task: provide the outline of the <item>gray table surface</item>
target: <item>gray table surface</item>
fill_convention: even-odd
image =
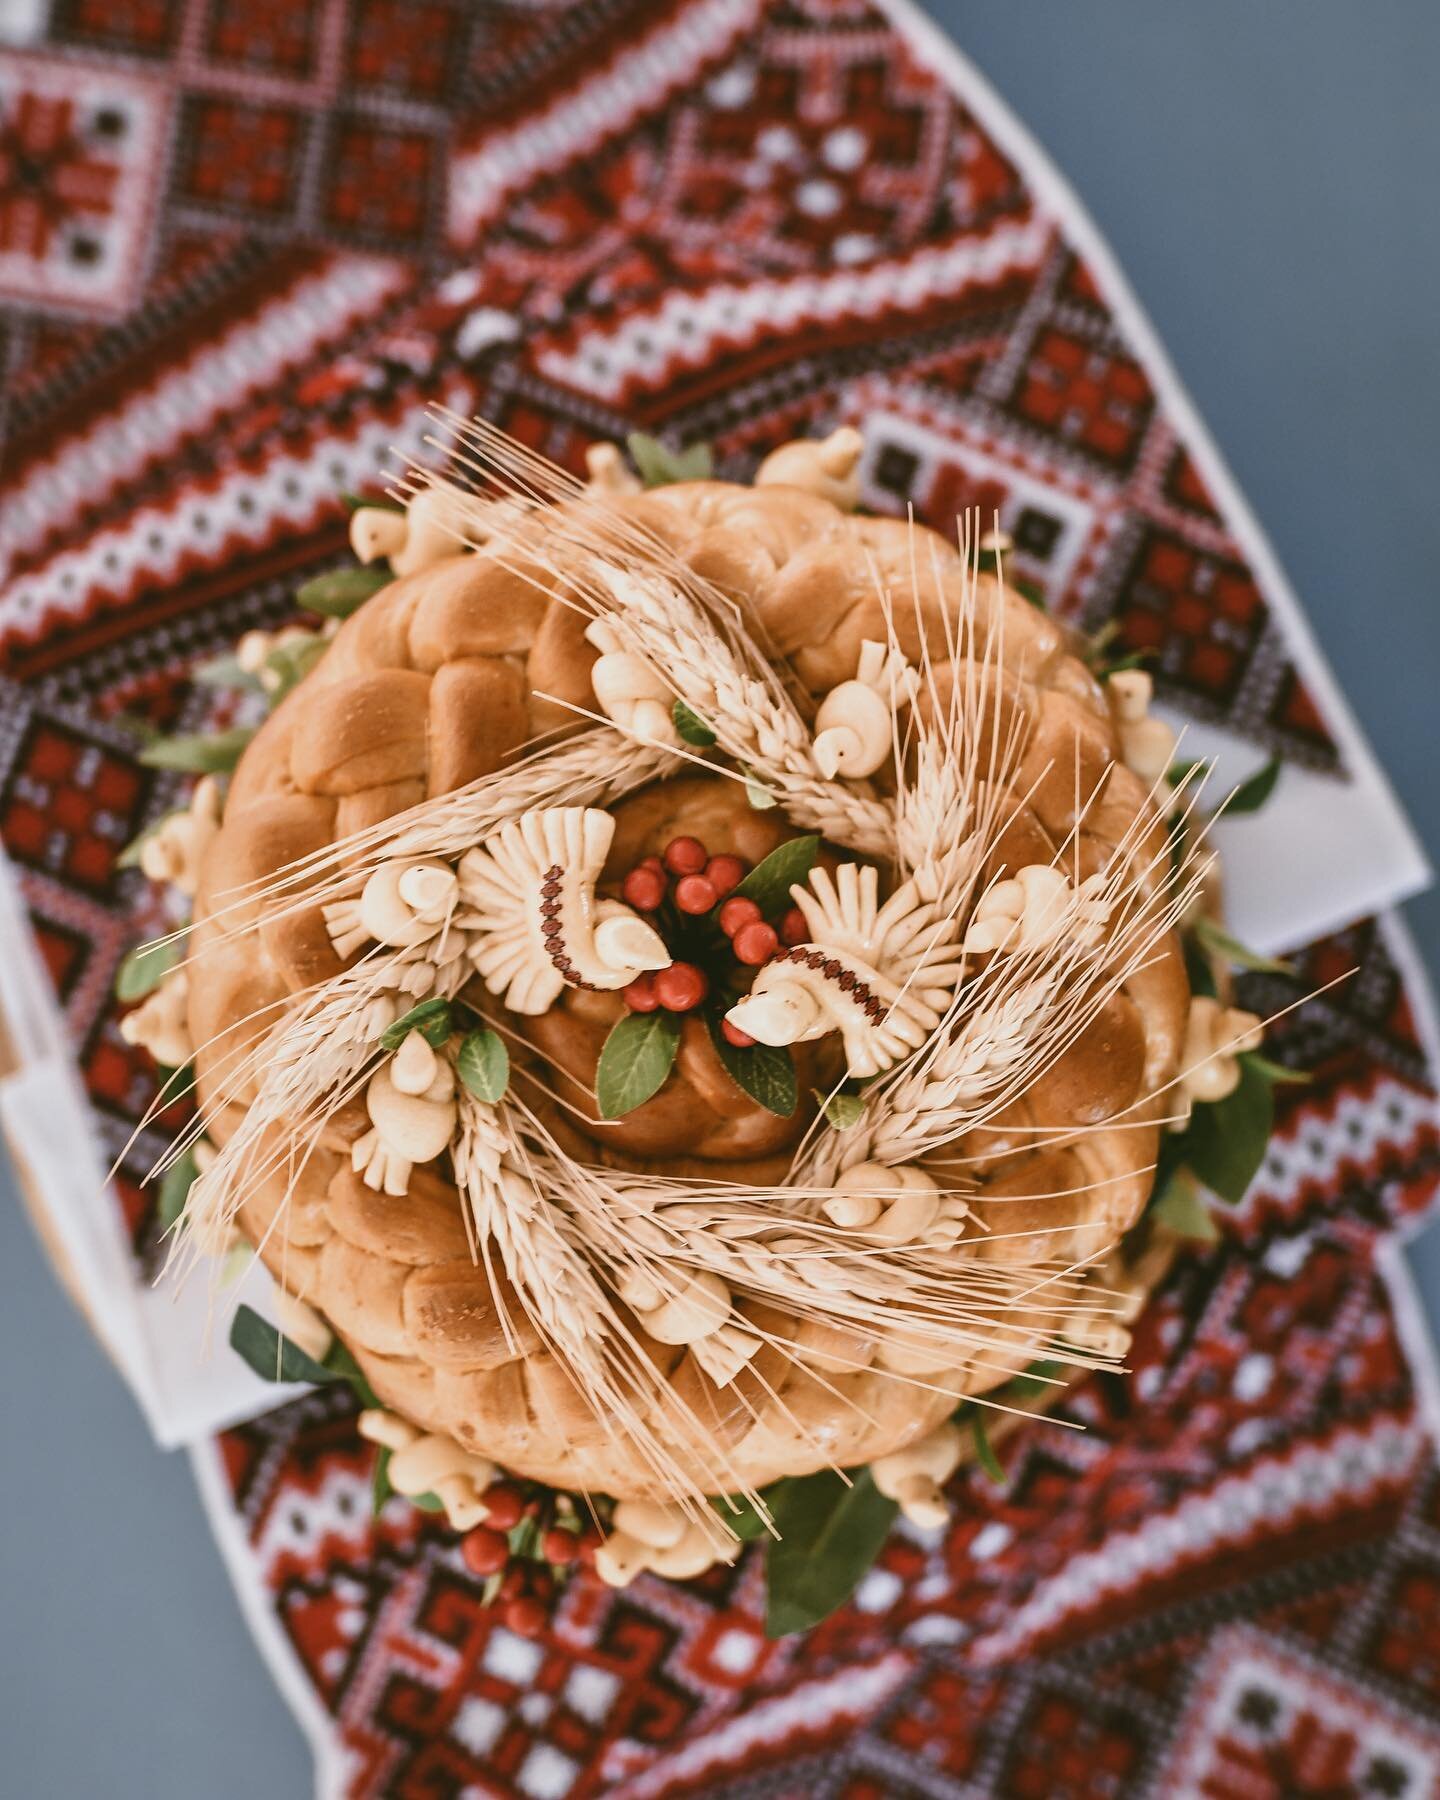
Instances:
[[[1210,0],[1206,6],[1155,6],[1152,0],[933,1],[929,8],[991,78],[1067,173],[1118,256],[1273,542],[1360,717],[1433,854],[1440,846],[1440,785],[1433,777],[1440,633],[1436,433],[1440,410],[1440,214],[1432,200],[1440,143],[1433,74],[1440,65],[1440,10],[1429,0]],[[9,1191],[0,1196],[0,1360],[7,1524],[0,1542],[0,1791],[17,1799],[292,1800],[311,1791],[309,1753],[252,1647],[205,1526],[185,1459],[154,1452],[132,1403],[58,1290]],[[1430,968],[1440,967],[1440,897],[1430,894],[1409,909]],[[1426,1283],[1440,1313],[1440,1246],[1421,1245]]]

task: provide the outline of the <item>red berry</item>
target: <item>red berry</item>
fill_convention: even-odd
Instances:
[[[555,1579],[550,1569],[543,1566],[533,1565],[528,1584],[528,1591],[542,1601],[548,1601],[553,1598],[555,1591]]]
[[[766,962],[779,946],[778,934],[771,925],[762,921],[747,924],[736,933],[732,941],[735,956],[742,963],[757,966]]]
[[[662,876],[666,873],[664,865],[661,859],[658,855],[651,854],[641,859],[637,867],[643,869],[649,869]]]
[[[462,1541],[462,1556],[467,1566],[474,1575],[484,1578],[497,1573],[504,1568],[509,1559],[509,1546],[506,1534],[487,1525],[481,1525],[471,1530]]]
[[[499,1589],[499,1597],[504,1600],[510,1600],[518,1597],[526,1591],[527,1579],[527,1570],[517,1561],[506,1570]]]
[[[628,1008],[633,1012],[648,1013],[656,1010],[660,1002],[655,990],[653,976],[649,971],[639,976],[622,990],[622,996]]]
[[[728,1043],[737,1048],[746,1048],[754,1046],[757,1040],[741,1029],[732,1024],[728,1018],[722,1018],[720,1027],[722,1035]]]
[[[763,915],[757,903],[746,897],[735,897],[725,901],[719,912],[718,920],[722,930],[732,939],[743,926],[760,921]]]
[[[547,1623],[547,1611],[545,1605],[537,1598],[530,1596],[522,1596],[506,1602],[503,1614],[504,1623],[510,1630],[523,1637],[532,1638],[539,1635]]]
[[[708,854],[702,842],[692,836],[682,836],[674,839],[666,846],[663,857],[665,867],[677,875],[698,874],[704,870],[708,861]]]
[[[641,865],[631,870],[624,879],[621,889],[622,896],[626,903],[640,911],[655,911],[662,903],[665,897],[666,885],[664,872]]]
[[[660,1005],[673,1012],[687,1012],[701,1003],[708,992],[708,981],[702,970],[688,962],[674,962],[654,975],[654,990]]]
[[[718,896],[722,897],[730,893],[748,872],[748,866],[740,857],[725,854],[711,857],[704,872],[716,890]]]
[[[486,1512],[487,1524],[499,1531],[508,1531],[519,1522],[524,1510],[524,1496],[514,1484],[501,1482],[493,1485],[485,1491],[482,1497]]]
[[[596,1552],[604,1542],[604,1535],[595,1525],[589,1525],[580,1533],[578,1544],[578,1558],[585,1567],[593,1566]]]
[[[567,1566],[576,1559],[578,1551],[577,1533],[558,1527],[552,1527],[544,1534],[541,1547],[545,1561],[558,1566]]]
[[[779,934],[782,941],[789,947],[808,941],[809,935],[809,928],[803,913],[798,906],[792,906],[784,914],[779,925]]]
[[[681,876],[675,887],[675,902],[678,909],[686,914],[699,915],[711,910],[719,897],[714,884],[703,874]]]

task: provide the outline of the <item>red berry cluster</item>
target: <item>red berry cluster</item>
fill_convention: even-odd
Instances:
[[[717,920],[737,962],[755,968],[767,961],[782,944],[791,945],[806,941],[808,931],[799,908],[790,907],[777,926],[767,923],[758,904],[746,896],[730,896],[749,871],[748,863],[732,854],[710,855],[705,845],[692,835],[673,838],[660,856],[649,855],[627,873],[620,888],[623,899],[638,911],[657,913],[669,903],[680,917],[698,921],[718,908]],[[697,962],[678,959],[662,970],[642,975],[622,992],[629,1009],[646,1014],[660,1008],[685,1013],[700,1005],[709,995],[710,977]],[[750,1047],[755,1040],[723,1020],[720,1027],[727,1040],[737,1047]]]
[[[582,1527],[572,1502],[561,1501],[566,1510],[563,1519],[557,1517],[556,1496],[535,1492],[529,1496],[514,1482],[499,1481],[483,1493],[486,1521],[468,1532],[461,1543],[462,1557],[472,1574],[493,1584],[492,1598],[500,1602],[502,1622],[519,1636],[534,1637],[545,1627],[558,1580],[577,1562],[589,1565],[604,1537],[594,1525]]]

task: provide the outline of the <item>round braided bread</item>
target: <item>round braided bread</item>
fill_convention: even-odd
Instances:
[[[451,557],[385,587],[348,620],[315,670],[281,704],[242,757],[198,891],[189,1006],[201,1103],[214,1138],[227,1139],[247,1096],[218,1103],[225,1074],[302,990],[342,969],[318,906],[279,911],[233,893],[350,834],[495,770],[532,738],[575,722],[549,695],[594,712],[585,616],[557,591],[552,558],[525,563],[523,531],[504,546]],[[901,649],[942,665],[925,705],[1004,637],[999,742],[1012,728],[1023,746],[1003,829],[984,877],[1066,855],[1081,876],[1103,869],[1121,843],[1137,843],[1163,868],[1165,835],[1144,786],[1122,765],[1108,699],[1054,622],[993,579],[982,576],[972,642],[949,642],[963,577],[958,553],[942,539],[899,522],[855,517],[803,489],[693,482],[616,501],[746,612],[757,640],[817,695],[854,676],[863,640],[888,635],[879,589],[907,597],[892,610]],[[624,1497],[654,1493],[656,1475],[595,1413],[469,1247],[457,1189],[438,1165],[416,1168],[404,1197],[373,1191],[351,1168],[349,1148],[368,1123],[358,1103],[337,1113],[303,1167],[283,1161],[247,1195],[240,1223],[285,1287],[327,1316],[387,1406],[530,1478]],[[975,1185],[970,1249],[994,1260],[1079,1262],[1105,1252],[1138,1217],[1148,1195],[1164,1087],[1175,1076],[1189,992],[1177,943],[1167,938],[1037,1082],[989,1124],[929,1158],[938,1178]],[[1013,1372],[1015,1351],[911,1384],[871,1364],[877,1346],[740,1297],[737,1310],[800,1349],[798,1363],[767,1343],[730,1383],[717,1387],[687,1348],[643,1341],[661,1378],[659,1408],[717,1487],[867,1461],[925,1434],[968,1392],[983,1391]],[[689,1028],[676,1075],[603,1154],[632,1166],[777,1180],[804,1120],[783,1129],[727,1086],[703,1031]],[[787,833],[778,816],[751,813],[733,785],[698,776],[662,784],[619,804],[611,875],[681,827],[756,858]],[[527,1032],[553,1068],[587,1082],[618,998],[571,991]],[[584,1126],[554,1122],[574,1155],[600,1157]]]

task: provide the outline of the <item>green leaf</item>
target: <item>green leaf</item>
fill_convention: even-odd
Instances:
[[[677,732],[684,742],[698,748],[708,748],[716,743],[716,735],[694,711],[682,700],[677,699],[672,706],[672,719]]]
[[[162,1235],[170,1233],[183,1216],[191,1186],[199,1174],[193,1150],[187,1147],[166,1171],[162,1179],[157,1200],[157,1221]]]
[[[813,1092],[828,1124],[836,1130],[848,1130],[858,1123],[864,1112],[864,1101],[860,1096],[843,1092],[825,1094],[816,1088]]]
[[[1194,994],[1213,998],[1218,997],[1218,986],[1210,960],[1193,934],[1182,937],[1182,946],[1189,983]]]
[[[1208,770],[1212,765],[1213,759],[1197,758],[1199,759],[1180,759],[1170,765],[1166,772],[1166,781],[1173,788],[1177,788],[1188,781],[1198,772]]]
[[[372,1482],[372,1517],[378,1518],[387,1502],[395,1492],[389,1478],[389,1465],[392,1453],[386,1445],[377,1446],[377,1453]]]
[[[816,861],[820,843],[819,836],[810,835],[790,840],[777,847],[746,875],[727,898],[744,897],[754,901],[764,915],[769,916],[784,910],[791,904],[790,890],[793,885],[803,885]]]
[[[1282,765],[1279,758],[1272,757],[1261,769],[1241,783],[1218,810],[1226,816],[1253,814],[1261,810],[1270,798],[1279,780]]]
[[[255,691],[260,691],[260,684],[255,674],[242,668],[234,654],[225,654],[210,659],[193,667],[191,673],[194,679],[208,686]]]
[[[1284,961],[1263,956],[1249,949],[1227,933],[1211,919],[1203,916],[1195,920],[1194,935],[1203,947],[1212,954],[1234,965],[1259,972],[1291,974],[1291,966]]]
[[[1220,1234],[1195,1181],[1185,1169],[1175,1171],[1149,1208],[1149,1216],[1179,1235],[1207,1243],[1217,1242]]]
[[[1241,1055],[1242,1062],[1274,1085],[1311,1083],[1315,1077],[1310,1071],[1295,1070],[1272,1060],[1256,1052],[1246,1052]]]
[[[282,1336],[276,1327],[247,1305],[241,1305],[235,1313],[229,1340],[231,1345],[254,1372],[264,1380],[321,1384],[344,1378],[339,1372],[331,1370]]]
[[[327,641],[317,635],[295,640],[281,645],[270,653],[266,660],[266,669],[279,677],[277,685],[265,689],[271,705],[276,705],[312,670],[323,656],[328,647]]]
[[[463,1040],[456,1062],[457,1072],[468,1090],[480,1100],[493,1104],[502,1098],[508,1087],[510,1067],[507,1047],[498,1033],[491,1028],[485,1027],[470,1032]]]
[[[157,737],[139,751],[137,760],[150,767],[196,773],[221,773],[233,770],[255,733],[254,727],[235,727],[219,733]]]
[[[1037,610],[1048,612],[1048,606],[1044,592],[1038,584],[1026,578],[1012,576],[1009,585]]]
[[[972,1431],[977,1461],[986,1474],[999,1485],[1004,1485],[1007,1479],[1005,1471],[990,1441],[982,1412],[977,1409],[971,1421]]]
[[[140,945],[129,951],[119,965],[115,976],[114,989],[116,997],[124,1003],[139,1000],[157,988],[166,975],[182,961],[183,949],[179,940],[166,939]]]
[[[750,1542],[768,1534],[768,1526],[765,1517],[742,1495],[710,1497],[709,1504],[717,1515],[741,1542]]]
[[[1008,1398],[1022,1400],[1053,1392],[1057,1381],[1063,1380],[1065,1372],[1064,1365],[1050,1360],[1039,1360],[1029,1365],[1026,1372],[1013,1378],[1005,1387],[1003,1391]]]
[[[596,1091],[601,1117],[614,1120],[631,1112],[653,1096],[667,1079],[678,1053],[681,1029],[678,1016],[661,1009],[648,1014],[629,1013],[616,1022],[603,1045],[596,1071]]]
[[[881,1495],[868,1468],[856,1472],[849,1485],[832,1469],[780,1482],[766,1493],[780,1538],[768,1548],[766,1633],[773,1638],[810,1629],[848,1600],[880,1551],[898,1510],[895,1502]]]
[[[348,512],[353,513],[363,508],[376,508],[389,511],[402,512],[404,508],[388,496],[370,496],[342,490],[339,497]]]
[[[1106,664],[1103,672],[1106,677],[1115,673],[1123,672],[1142,667],[1154,658],[1155,652],[1150,649],[1139,649],[1127,653]]]
[[[701,442],[676,451],[651,435],[637,431],[629,434],[626,440],[627,448],[641,478],[647,488],[709,478],[713,469],[713,458],[709,447]]]
[[[798,1088],[793,1059],[788,1049],[758,1043],[748,1048],[734,1046],[725,1039],[720,1027],[721,1013],[716,1009],[706,1009],[706,1023],[715,1049],[728,1075],[742,1091],[764,1108],[782,1118],[792,1117],[798,1103]]]
[[[382,1032],[379,1041],[383,1050],[395,1051],[411,1030],[418,1030],[432,1047],[438,1048],[448,1040],[453,1028],[451,1003],[443,998],[435,997],[421,1002],[403,1014]]]
[[[380,1402],[354,1357],[337,1336],[321,1361],[329,1379],[343,1380],[351,1386],[364,1407],[377,1408]]]
[[[1194,1174],[1223,1200],[1238,1205],[1262,1163],[1272,1131],[1274,1107],[1271,1082],[1242,1055],[1239,1059],[1241,1074],[1236,1090],[1218,1102],[1196,1104],[1183,1137],[1184,1160]]]
[[[777,796],[751,771],[744,770],[744,790],[748,804],[755,810],[765,811],[774,809],[778,804]]]
[[[393,578],[388,568],[373,566],[351,566],[330,571],[303,584],[296,593],[296,601],[307,610],[333,617],[348,617],[375,593],[390,583]]]

